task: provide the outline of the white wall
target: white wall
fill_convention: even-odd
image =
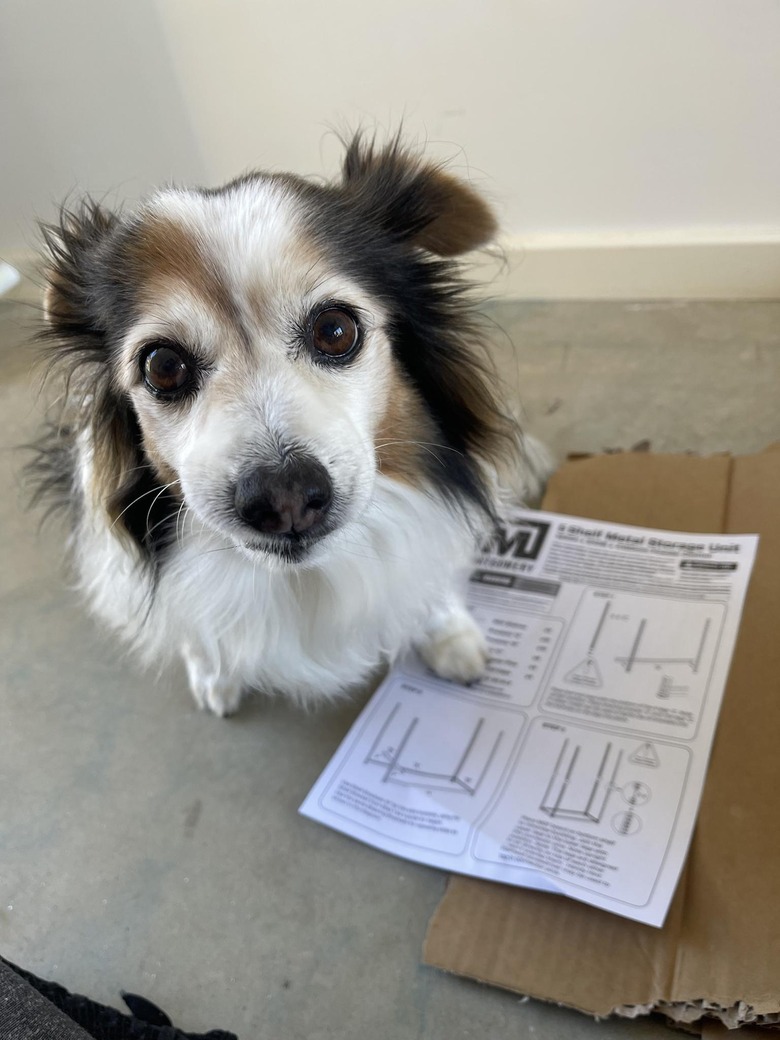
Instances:
[[[0,255],[12,256],[35,242],[34,218],[52,218],[57,204],[68,194],[86,191],[129,199],[154,184],[169,178],[204,178],[205,170],[152,0],[1,0],[0,5]]]
[[[156,0],[167,33],[168,43],[209,169],[217,180],[256,162],[319,172],[323,130],[327,125],[376,120],[391,124],[404,115],[409,128],[430,138],[441,153],[453,155],[461,145],[472,173],[500,202],[508,232],[518,234],[780,227],[780,4],[775,0],[388,0],[382,4],[365,0]]]
[[[631,295],[656,294],[776,295],[780,289],[780,4],[775,0],[343,0],[7,0],[0,8],[0,91],[22,106],[12,115],[10,168],[0,205],[0,245],[17,242],[29,212],[77,184],[99,191],[114,187],[124,195],[166,176],[215,182],[255,165],[319,174],[336,169],[339,147],[327,128],[367,124],[393,127],[402,117],[409,132],[483,188],[498,206],[511,256],[524,260],[510,289],[530,295]]]

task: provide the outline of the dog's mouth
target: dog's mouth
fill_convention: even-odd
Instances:
[[[328,532],[324,532],[315,536],[304,536],[293,533],[269,538],[242,540],[241,547],[248,555],[254,558],[260,556],[291,566],[302,564],[310,558],[316,546],[319,546],[326,537]]]

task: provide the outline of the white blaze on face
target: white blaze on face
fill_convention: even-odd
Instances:
[[[290,449],[313,455],[328,471],[345,522],[359,515],[371,498],[376,472],[374,443],[395,379],[382,305],[339,275],[306,233],[294,194],[281,180],[250,180],[216,196],[169,191],[151,201],[139,219],[136,262],[141,270],[140,315],[121,348],[120,380],[132,397],[150,457],[177,475],[187,504],[206,525],[243,538],[232,510],[232,490],[241,472],[252,465],[277,466]],[[141,376],[140,357],[155,341],[181,345],[202,363],[196,392],[179,401],[164,401],[150,393]],[[332,300],[351,308],[360,320],[363,340],[358,355],[347,364],[318,360],[305,340],[305,327],[315,311]]]

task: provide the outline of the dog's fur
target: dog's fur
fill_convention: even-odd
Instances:
[[[407,151],[397,138],[382,148],[357,136],[348,146],[340,182],[325,185],[288,175],[256,173],[216,190],[163,189],[129,215],[115,215],[89,201],[43,230],[47,248],[46,333],[52,365],[65,377],[61,406],[38,456],[39,488],[65,500],[72,512],[72,551],[81,585],[96,613],[131,643],[147,664],[161,666],[182,653],[197,703],[221,715],[234,711],[245,688],[284,692],[303,701],[337,696],[414,642],[438,674],[463,681],[475,681],[485,666],[485,644],[460,599],[459,582],[475,545],[497,514],[503,474],[514,474],[515,491],[533,493],[544,463],[501,405],[483,357],[482,336],[454,257],[489,241],[496,227],[487,206],[471,188]],[[332,505],[314,535],[271,537],[248,526],[236,512],[236,486],[249,467],[280,471],[291,457],[317,460],[333,484]],[[353,357],[336,362],[311,351],[310,316],[335,303],[357,317],[363,339]],[[160,343],[184,351],[196,378],[180,400],[155,398],[143,374],[144,357]]]

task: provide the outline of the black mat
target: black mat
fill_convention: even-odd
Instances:
[[[0,1036],[5,1040],[123,1040],[238,1040],[235,1034],[215,1029],[204,1034],[186,1033],[175,1028],[166,1014],[145,998],[129,993],[121,994],[131,1014],[126,1014],[77,994],[72,994],[61,985],[43,980],[0,957]]]

